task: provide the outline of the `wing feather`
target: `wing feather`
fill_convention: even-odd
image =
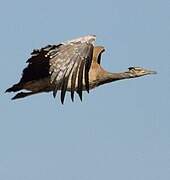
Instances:
[[[67,88],[69,79],[70,77],[71,72],[72,74],[72,70],[76,62],[77,61],[73,61],[74,58],[76,58],[74,57],[78,55],[75,54],[74,55],[71,59],[72,63],[73,62],[72,66],[69,66],[67,69],[63,79],[61,91],[61,101],[63,105],[64,101],[64,100]]]
[[[82,61],[78,61],[75,65],[74,69],[72,73],[71,80],[71,98],[73,102],[74,100],[74,95],[76,83],[78,68],[79,70],[79,66],[81,62]]]
[[[50,68],[51,82],[55,87],[53,91],[53,95],[56,95],[57,90],[61,90],[61,102],[64,103],[65,94],[68,86],[69,79],[71,79],[71,96],[72,102],[74,99],[74,91],[77,91],[81,100],[82,100],[83,81],[85,84],[86,90],[89,91],[89,71],[91,64],[92,60],[93,50],[94,37],[92,35],[91,39],[83,39],[83,41],[81,41],[81,37],[78,41],[69,41],[69,42],[64,44],[64,42],[57,50],[57,51],[53,50],[48,52],[48,56],[50,56]]]
[[[20,83],[24,83],[29,81],[42,79],[48,76],[49,76],[49,60],[50,58],[46,56],[48,52],[49,51],[55,49],[57,50],[58,48],[61,44],[57,45],[49,45],[40,49],[33,50],[32,54],[31,52],[31,56],[27,61],[28,65],[23,71],[22,76],[20,82]]]
[[[85,62],[86,61],[81,61],[80,67],[79,68],[78,79],[78,83],[77,92],[79,96],[81,101],[82,101],[82,94],[83,80],[83,73]]]

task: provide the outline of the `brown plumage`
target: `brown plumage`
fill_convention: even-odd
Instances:
[[[62,43],[58,45],[49,45],[41,49],[35,50],[31,53],[31,57],[27,60],[28,66],[24,70],[20,81],[5,91],[8,92],[16,92],[22,90],[28,90],[28,92],[20,92],[11,99],[16,99],[43,92],[48,92],[53,91],[53,96],[55,97],[59,89],[61,92],[61,102],[64,103],[64,100],[66,91],[70,91],[72,101],[74,101],[74,92],[77,92],[82,101],[82,91],[86,90],[88,93],[90,89],[92,89],[103,84],[118,80],[138,77],[150,74],[154,74],[157,72],[148,70],[138,67],[130,67],[128,71],[120,73],[111,73],[104,70],[100,65],[101,61],[101,55],[105,50],[103,46],[94,46],[95,39],[96,39],[94,35],[89,35]]]

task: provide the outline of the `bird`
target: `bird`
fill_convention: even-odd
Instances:
[[[105,50],[104,46],[95,46],[96,36],[94,35],[87,35],[84,36],[53,45],[48,45],[42,48],[33,50],[30,57],[27,61],[28,65],[23,71],[22,76],[19,82],[15,84],[11,87],[6,90],[6,92],[18,92],[12,99],[12,100],[26,97],[32,95],[45,92],[53,92],[53,96],[56,97],[58,91],[61,91],[60,99],[62,104],[64,104],[65,97],[66,91],[69,91],[71,95],[71,100],[74,101],[75,93],[76,92],[82,102],[82,92],[85,91],[89,92],[90,90],[102,85],[108,83],[120,80],[127,79],[136,78],[147,75],[156,74],[156,71],[151,70],[139,67],[129,67],[126,71],[114,73],[106,71],[101,65],[101,58],[102,54]]]

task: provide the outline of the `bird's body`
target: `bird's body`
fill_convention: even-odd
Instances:
[[[37,91],[43,90],[43,92],[49,92],[54,90],[55,86],[55,84],[52,84],[51,81],[50,76],[40,79],[36,80],[33,80],[29,81],[22,84],[21,83],[22,89],[24,89],[30,91]],[[90,90],[98,86],[99,81],[100,79],[99,77],[102,72],[104,73],[104,70],[96,63],[92,63],[89,72],[89,88]],[[69,79],[67,86],[67,91],[71,91],[71,79]],[[82,90],[85,91],[86,89],[85,82],[83,79]],[[74,90],[77,91],[78,87],[78,81],[77,81],[76,82]],[[57,89],[57,90],[61,90],[61,89],[60,85]],[[78,78],[75,79],[79,80],[78,79]]]
[[[121,73],[111,73],[106,71],[102,68],[100,64],[101,60],[101,55],[105,50],[103,46],[94,46],[95,39],[95,35],[90,35],[82,37],[62,43],[58,45],[49,45],[41,49],[35,50],[31,53],[32,57],[28,59],[28,66],[23,70],[23,74],[21,80],[10,88],[5,91],[10,92],[15,92],[19,91],[23,89],[29,92],[21,92],[16,95],[13,99],[22,98],[34,94],[44,92],[48,92],[53,91],[54,98],[58,90],[62,91],[61,92],[61,101],[63,104],[66,91],[70,91],[72,100],[74,100],[74,92],[78,92],[80,99],[82,99],[82,91],[88,91],[100,85],[114,81],[128,78],[132,78],[155,73],[154,71],[150,71],[142,68],[138,68],[130,67],[128,71]]]

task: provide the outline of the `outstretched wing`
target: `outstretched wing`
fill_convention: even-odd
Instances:
[[[68,82],[71,82],[71,96],[72,102],[74,99],[74,92],[76,91],[79,95],[79,96],[82,101],[82,95],[83,83],[85,83],[86,90],[89,92],[89,75],[88,75],[92,60],[93,56],[93,51],[94,47],[93,44],[95,40],[95,36],[88,35],[90,36],[85,36],[80,38],[65,42],[58,45],[49,45],[40,49],[35,50],[31,53],[31,57],[27,61],[28,65],[23,71],[22,77],[19,83],[25,83],[29,81],[37,80],[45,78],[50,76],[52,85],[53,83],[55,88],[53,91],[54,98],[55,97],[58,89],[61,90],[61,101],[63,104],[64,100],[66,91],[67,90]]]
[[[93,54],[93,48],[94,48],[93,44],[95,40],[95,36],[87,36],[73,40],[64,43],[56,49],[52,49],[47,53],[46,57],[50,57],[49,63],[50,67],[51,83],[55,85],[55,89],[53,90],[53,94],[55,98],[58,89],[62,90],[61,91],[61,102],[63,103],[69,80],[71,81],[71,97],[73,101],[74,99],[74,92],[77,91],[81,100],[82,100],[83,81],[85,84],[86,90],[89,91],[89,75],[88,75],[92,60]]]

